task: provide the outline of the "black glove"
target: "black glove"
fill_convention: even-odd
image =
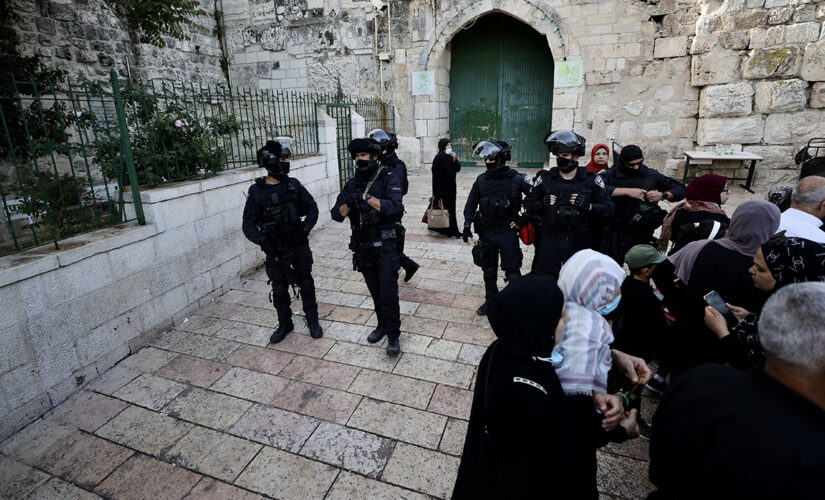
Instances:
[[[590,203],[588,198],[582,194],[578,194],[574,202],[573,201],[573,206],[578,209],[584,211],[590,211]]]
[[[345,204],[351,209],[354,209],[356,204],[361,201],[362,201],[362,195],[357,193],[350,193],[346,198]]]
[[[467,244],[468,240],[472,238],[472,232],[470,228],[470,226],[465,226],[462,235],[462,240]]]
[[[527,224],[527,223],[530,219],[529,215],[525,213],[519,216],[515,217],[514,222],[516,226],[515,230],[518,231]]]
[[[278,246],[268,238],[261,243],[261,247],[264,252],[268,256],[276,256],[278,252]]]
[[[551,196],[553,195],[549,195],[549,193],[547,196],[546,194],[542,200],[542,203],[544,207],[548,207],[552,205]]]

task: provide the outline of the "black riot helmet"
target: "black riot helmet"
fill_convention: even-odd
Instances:
[[[265,168],[270,176],[277,179],[283,179],[289,173],[289,162],[283,164],[280,160],[283,154],[283,149],[280,142],[273,140],[269,140],[264,147],[257,151],[257,161],[260,168]]]
[[[388,132],[382,129],[374,129],[368,134],[368,138],[376,142],[379,146],[381,151],[380,157],[383,161],[387,155],[388,156],[395,152],[398,147],[398,143],[396,135]]]
[[[294,144],[294,139],[290,137],[286,136],[276,137],[275,139],[281,148],[280,159],[285,160],[292,156],[291,150]]]
[[[364,172],[371,170],[378,162],[374,159],[379,156],[381,149],[380,145],[375,141],[369,138],[356,138],[351,141],[348,146],[348,150],[350,153],[353,160],[355,160],[355,164],[357,171]],[[367,153],[371,156],[369,160],[356,160],[356,155],[359,153]]]
[[[544,141],[550,152],[555,155],[562,153],[570,153],[579,156],[584,156],[585,152],[586,142],[585,138],[574,132],[566,130],[559,130],[547,134]]]
[[[507,160],[511,159],[510,148],[506,142],[491,139],[478,142],[473,147],[473,153],[484,160],[489,170],[496,170],[505,166]],[[487,160],[494,160],[494,163],[487,163]]]

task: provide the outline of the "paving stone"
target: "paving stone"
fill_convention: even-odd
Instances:
[[[128,357],[119,363],[118,366],[134,369],[146,373],[153,373],[167,363],[177,355],[175,353],[164,350],[151,347],[144,347],[133,355]]]
[[[47,482],[43,484],[32,493],[25,498],[28,500],[90,500],[102,498],[97,495],[91,493],[72,484],[53,477]],[[0,497],[5,498],[11,498],[3,495],[2,489],[0,489]]]
[[[329,351],[324,358],[326,360],[339,362],[371,369],[390,372],[392,371],[398,361],[398,357],[390,357],[386,355],[385,349],[354,344],[343,342],[337,342]]]
[[[404,443],[398,443],[381,477],[384,481],[440,498],[448,498],[452,492],[459,465],[459,458]]]
[[[468,422],[464,420],[450,418],[447,423],[445,430],[438,448],[441,451],[452,455],[461,456],[467,432]]]
[[[283,352],[254,346],[241,346],[227,359],[227,363],[231,365],[238,366],[261,372],[272,374],[277,374],[294,358],[293,354]]]
[[[323,387],[302,383],[304,382],[293,381],[275,397],[270,404],[279,408],[343,424],[347,421],[360,401],[361,396]]]
[[[484,304],[485,300],[483,297],[477,297],[469,295],[457,295],[453,301],[450,305],[455,308],[467,309],[473,311],[477,310],[480,306]]]
[[[471,344],[462,344],[462,347],[457,359],[457,362],[478,366],[482,358],[488,347]]]
[[[365,297],[362,295],[342,292],[338,291],[316,290],[316,299],[321,302],[340,306],[359,307],[363,302]]]
[[[264,309],[271,311],[273,306],[269,299],[268,293],[262,293],[252,292],[250,296],[241,303],[241,305],[253,308]]]
[[[334,340],[323,338],[314,339],[308,336],[288,334],[281,342],[274,344],[270,344],[268,348],[291,353],[320,358],[324,356],[330,349],[335,344]]]
[[[117,469],[102,483],[94,491],[106,497],[148,500],[156,500],[160,498],[180,498],[187,494],[202,477],[198,474],[144,455],[135,455]]]
[[[425,303],[446,306],[450,306],[454,300],[455,294],[444,291],[423,290],[415,288],[403,287],[399,289],[399,298],[402,300],[421,303]]]
[[[426,409],[435,388],[434,383],[397,375],[364,369],[359,374],[349,389],[350,392],[381,400],[421,409]]]
[[[364,281],[348,281],[342,285],[339,291],[351,294],[365,295],[369,295],[369,290]]]
[[[255,404],[228,432],[261,443],[291,452],[297,452],[320,423],[317,419],[296,413],[283,410],[264,405]]]
[[[266,280],[250,279],[244,279],[234,287],[234,289],[254,292],[261,293],[267,293],[271,290],[271,286],[267,284]]]
[[[240,322],[230,321],[214,334],[215,337],[221,338],[241,343],[264,347],[270,343],[269,339],[273,332],[274,327],[267,327],[249,324]]]
[[[208,387],[216,380],[225,374],[231,368],[228,365],[196,357],[180,354],[155,373],[156,375],[190,385],[202,387]]]
[[[472,404],[473,395],[472,391],[460,389],[443,385],[438,385],[435,390],[431,401],[428,408],[428,411],[442,414],[461,419],[468,420]]]
[[[250,307],[242,306],[237,312],[230,317],[230,321],[247,323],[274,329],[278,323],[277,313],[272,309],[265,309],[254,307]]]
[[[460,324],[454,324],[450,323],[446,328],[442,338],[459,342],[479,345],[487,347],[497,338],[491,328],[486,328],[478,326],[472,326]]]
[[[128,406],[129,404],[119,400],[95,393],[86,391],[79,391],[45,415],[43,419],[52,420],[65,425],[73,426],[92,433]]]
[[[316,289],[333,291],[337,291],[346,281],[343,279],[331,277],[315,277],[314,281]]]
[[[323,320],[321,319],[320,323],[324,331],[324,338],[332,340],[343,341],[353,343],[365,343],[367,337],[375,327]],[[368,314],[372,314],[370,311],[364,310]]]
[[[121,464],[133,455],[133,451],[95,436],[76,430],[72,435],[66,437],[45,453],[38,458],[35,465],[42,469],[63,479],[85,488],[92,488],[104,479]]]
[[[428,358],[414,354],[405,353],[401,358],[393,371],[393,373],[420,379],[463,388],[468,388],[474,374],[474,368],[468,365],[441,360]]]
[[[241,345],[238,343],[224,339],[194,334],[169,348],[177,352],[224,363],[228,357]]]
[[[401,330],[407,332],[439,338],[441,337],[447,325],[447,322],[414,316],[407,316],[402,319],[401,324]]]
[[[183,500],[224,500],[228,499],[237,500],[262,500],[266,498],[259,495],[205,476],[198,483]]]
[[[457,323],[473,324],[472,323],[476,315],[474,311],[430,304],[421,304],[414,315],[425,318]]]
[[[444,279],[431,279],[427,278],[421,280],[417,287],[418,289],[439,292],[446,292],[454,294],[467,294],[469,291],[469,285],[465,283],[451,281]]]
[[[159,349],[169,350],[173,345],[192,335],[191,333],[177,330],[171,330],[161,334],[161,335],[149,343],[148,345]]]
[[[597,483],[599,491],[627,498],[645,498],[654,488],[648,478],[648,462],[635,460],[598,451],[597,456],[598,471],[597,476]]]
[[[416,302],[411,302],[403,300],[400,300],[399,303],[400,314],[405,315],[414,315],[420,304]],[[374,304],[371,297],[366,297],[359,307],[370,310],[374,311],[375,309]]]
[[[49,480],[49,475],[10,458],[0,455],[0,498],[9,499],[15,499],[24,497],[31,492],[37,489],[42,484]]]
[[[202,427],[195,427],[171,448],[164,452],[162,458],[168,462],[178,466],[183,466],[196,471],[225,481],[232,482],[261,449],[261,445],[252,443],[243,439]]]
[[[360,371],[360,368],[338,363],[308,357],[298,356],[285,368],[281,371],[280,376],[293,379],[312,384],[319,385],[335,389],[346,390],[351,384]]]
[[[99,429],[95,434],[120,444],[143,452],[152,455],[158,456],[165,449],[172,446],[192,428],[192,424],[182,422],[171,417],[135,406],[131,406]]]
[[[348,426],[401,441],[435,449],[437,448],[447,421],[446,417],[396,404],[364,398],[347,423]]]
[[[426,496],[394,486],[342,470],[325,500],[349,500],[357,498],[368,498],[371,500],[426,500]]]
[[[197,423],[211,428],[224,430],[233,425],[252,405],[249,401],[194,387],[183,393],[165,407],[164,411],[173,417]]]
[[[644,461],[649,461],[649,445],[650,441],[642,438],[637,438],[628,440],[623,443],[608,443],[603,449],[603,451],[622,456]]]
[[[320,424],[301,450],[302,455],[374,478],[378,476],[386,464],[392,452],[394,444],[391,440],[331,423],[325,422]]]
[[[250,292],[245,291],[241,290],[230,290],[230,291],[222,295],[219,302],[235,304],[239,304],[249,296]]]
[[[73,427],[63,425],[55,421],[43,419],[38,419],[0,444],[0,453],[28,464],[34,464],[39,457],[75,432]]]
[[[225,319],[229,318],[241,309],[242,306],[238,304],[227,302],[215,302],[198,311],[200,315],[215,317]]]
[[[209,388],[212,390],[240,398],[264,403],[268,403],[289,384],[289,380],[284,378],[240,368],[234,368]]]
[[[153,375],[147,374],[143,374],[117,391],[113,395],[117,398],[142,406],[155,410],[159,410],[185,390],[187,386],[170,380]]]
[[[187,332],[204,335],[212,335],[223,327],[227,322],[226,320],[208,316],[192,315],[175,325],[175,329]]]
[[[339,306],[335,306],[335,308],[327,315],[325,319],[331,321],[336,321],[361,325],[365,324],[371,313],[363,309],[353,307]]]
[[[265,447],[247,467],[235,482],[236,485],[273,497],[293,500],[302,499],[312,500],[322,498],[327,492],[338,474],[337,468],[272,448]]]

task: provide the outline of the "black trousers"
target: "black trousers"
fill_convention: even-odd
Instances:
[[[653,237],[653,230],[648,234],[637,231],[632,227],[624,224],[618,224],[614,222],[606,222],[604,229],[601,252],[613,258],[619,265],[623,265],[625,256],[629,249],[636,245],[643,244],[648,244],[656,246],[656,241]]]
[[[400,222],[396,222],[396,234],[398,235],[396,241],[396,246],[399,256],[400,262],[400,266],[405,269],[418,265],[404,253],[405,239],[403,236],[406,232]],[[399,232],[401,233],[399,236]]]
[[[523,256],[519,243],[518,234],[511,230],[496,232],[486,230],[480,236],[481,241],[489,247],[489,260],[482,268],[485,287],[485,298],[489,298],[498,293],[497,280],[497,270],[500,257],[501,267],[507,277],[521,274],[520,269],[522,264]]]
[[[395,240],[384,240],[381,247],[367,249],[359,252],[361,271],[374,303],[374,309],[378,319],[379,327],[383,328],[389,338],[397,338],[400,334],[400,309],[398,291],[398,272],[400,260]]]
[[[538,275],[548,275],[558,278],[560,270],[564,262],[569,259],[572,255],[581,250],[589,247],[590,243],[587,234],[571,236],[551,234],[546,231],[542,234],[540,246],[539,244],[535,258],[535,264],[533,267],[533,272]]]
[[[318,320],[318,314],[314,282],[311,274],[313,261],[312,255],[309,245],[307,243],[292,248],[293,258],[292,267],[295,279],[300,287],[304,313],[308,321]],[[279,323],[285,323],[291,321],[292,312],[290,307],[291,301],[289,290],[288,268],[285,263],[271,256],[267,256],[265,263],[266,272],[272,286],[273,294],[273,304],[277,312]]]

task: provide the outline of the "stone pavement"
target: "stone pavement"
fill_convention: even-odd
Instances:
[[[0,444],[0,498],[215,498],[254,498],[313,499],[450,497],[467,426],[477,363],[494,336],[486,320],[473,312],[483,301],[482,276],[462,242],[428,232],[420,220],[430,192],[430,176],[414,176],[406,202],[407,254],[422,265],[410,283],[400,281],[403,355],[387,358],[383,347],[369,345],[365,338],[377,323],[362,275],[352,271],[347,225],[331,222],[313,232],[314,271],[324,338],[311,340],[302,317],[296,320],[297,331],[275,346],[267,343],[277,320],[269,301],[265,273],[258,270],[225,295],[165,333],[38,420]],[[610,445],[599,452],[599,488],[605,498],[641,498],[652,488],[647,479],[648,442],[638,439],[622,445]],[[459,207],[463,203],[478,169],[464,169],[459,178]],[[643,411],[648,423],[655,408],[655,399],[643,398]],[[523,269],[528,270],[533,253],[527,250]]]

